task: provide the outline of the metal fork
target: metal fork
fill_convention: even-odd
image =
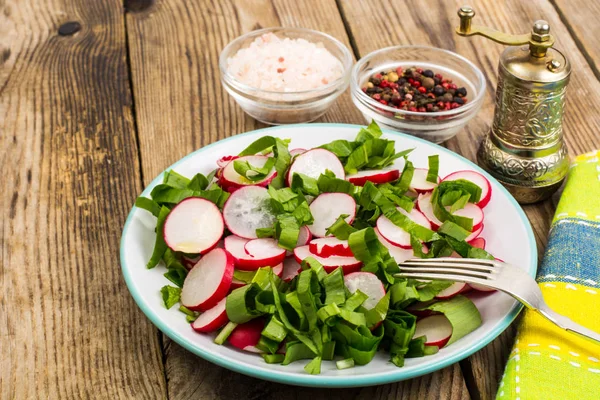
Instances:
[[[510,264],[493,260],[449,258],[431,258],[429,259],[411,259],[399,264],[401,274],[395,274],[399,277],[447,280],[484,285],[504,292],[515,298],[529,308],[534,310],[564,330],[575,333],[600,343],[600,334],[595,332],[576,323],[567,317],[557,313],[548,307],[535,280],[522,269]]]

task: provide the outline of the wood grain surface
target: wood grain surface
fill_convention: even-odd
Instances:
[[[141,186],[127,72],[124,22],[120,1],[89,2],[82,0],[9,0],[0,2],[0,154],[3,170],[0,275],[0,399],[134,399],[162,398],[166,392],[161,354],[155,329],[135,305],[124,284],[118,260],[119,237],[125,218]],[[72,35],[58,36],[59,27],[69,21],[79,21],[82,30]]]
[[[405,9],[399,10],[396,2],[389,0],[376,0],[365,2],[358,0],[341,0],[342,11],[360,56],[380,48],[395,45],[410,45],[419,44],[440,47],[456,52],[468,58],[480,67],[487,77],[488,84],[485,102],[477,117],[471,121],[465,131],[443,145],[475,162],[479,142],[487,132],[493,115],[494,106],[493,102],[497,78],[497,62],[504,47],[481,37],[462,38],[452,33],[458,24],[457,9],[465,2],[461,0],[449,1],[410,1]],[[554,8],[545,0],[526,2],[514,0],[505,2],[475,2],[476,23],[493,27],[511,33],[529,32],[534,21],[542,18],[548,21],[557,40],[555,46],[566,54],[572,64],[573,71],[568,90],[568,104],[564,122],[566,142],[571,156],[600,147],[600,113],[594,112],[600,105],[600,84]],[[479,395],[483,399],[494,398],[512,343],[516,329],[508,329],[497,339],[462,364],[473,396]],[[559,192],[550,199],[540,204],[524,206],[533,228],[540,258],[543,254],[552,217],[559,197]],[[379,27],[378,34],[366,34],[374,25]]]
[[[308,389],[265,382],[219,368],[187,352],[157,331],[137,308],[125,287],[118,261],[119,236],[127,214],[137,194],[163,169],[193,150],[226,137],[264,126],[246,115],[222,88],[218,66],[219,51],[233,38],[257,28],[275,26],[300,26],[327,32],[347,44],[357,58],[382,47],[403,44],[427,44],[455,51],[475,62],[486,75],[488,85],[484,108],[462,133],[444,145],[474,161],[477,144],[492,121],[497,62],[503,47],[479,37],[461,38],[452,33],[461,1],[325,0],[101,0],[0,0],[0,159],[4,168],[0,271],[0,399],[158,398],[181,399],[493,399],[516,329],[516,323],[492,343],[467,360],[426,376],[395,384],[353,389]],[[555,47],[564,52],[573,65],[565,123],[565,135],[571,156],[600,147],[600,82],[597,31],[600,8],[596,2],[549,0],[495,2],[474,1],[477,22],[516,34],[529,31],[534,20],[547,19],[557,40]],[[546,202],[524,207],[534,229],[539,253],[543,253],[551,219],[559,197],[558,193]],[[365,123],[346,92],[321,120],[331,122]]]

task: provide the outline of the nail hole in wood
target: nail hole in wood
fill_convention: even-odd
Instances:
[[[58,30],[59,35],[64,36],[69,36],[74,34],[81,30],[82,27],[80,23],[76,21],[70,21],[60,26]]]

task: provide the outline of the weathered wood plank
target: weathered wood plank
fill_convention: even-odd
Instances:
[[[598,27],[598,16],[600,16],[600,2],[596,1],[570,0],[550,0],[555,6],[563,22],[569,30],[591,67],[597,79],[600,79],[600,42],[598,38],[600,31]]]
[[[496,71],[498,60],[503,47],[480,37],[462,38],[452,33],[458,22],[456,11],[463,1],[413,1],[401,3],[389,0],[376,0],[365,2],[358,0],[341,0],[342,9],[361,57],[378,48],[395,45],[424,44],[440,47],[458,52],[476,63],[488,77],[488,93],[481,111],[462,133],[444,144],[450,149],[474,161],[478,143],[486,133],[493,116],[493,96],[497,80]],[[520,33],[529,31],[534,20],[545,19],[549,21],[553,33],[557,38],[556,47],[564,52],[570,60],[574,70],[568,92],[568,104],[565,119],[565,137],[571,156],[600,147],[600,138],[597,134],[600,128],[600,115],[589,111],[600,106],[600,84],[595,78],[589,66],[551,4],[545,0],[526,2],[513,0],[506,2],[477,2],[476,7],[478,24],[488,25],[507,32]],[[497,388],[497,383],[503,371],[506,356],[514,336],[514,330],[507,330],[500,338],[470,358],[478,389],[483,399],[494,398]],[[545,247],[549,227],[559,194],[544,203],[524,207],[533,227],[540,257]]]
[[[141,188],[127,71],[124,17],[120,0],[93,2],[79,0],[8,0],[0,2],[0,156],[4,177],[1,195],[0,317],[0,399],[77,398],[144,399],[164,397],[166,388],[156,331],[135,305],[126,288],[119,268],[118,251],[122,225],[135,197]],[[82,30],[72,35],[58,36],[58,28],[68,21],[79,21]]]
[[[258,1],[192,2],[162,0],[142,12],[129,14],[127,18],[132,67],[132,73],[144,177],[146,183],[171,163],[198,147],[231,135],[257,128],[259,124],[244,114],[222,88],[219,79],[217,62],[220,51],[229,41],[245,32],[262,27],[275,26],[300,26],[324,31],[348,43],[343,24],[334,1],[303,0],[299,1]],[[295,398],[393,398],[397,397],[458,399],[469,398],[458,364],[430,376],[398,384],[355,390],[315,390],[268,383],[224,370],[194,356],[166,338],[166,367],[169,397],[175,399],[193,398],[212,399],[260,398],[264,399]],[[324,116],[324,121],[356,123],[364,122],[346,92],[338,101],[334,108]]]

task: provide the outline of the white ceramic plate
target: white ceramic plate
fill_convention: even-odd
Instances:
[[[127,285],[138,305],[150,320],[164,333],[186,349],[216,364],[234,371],[263,379],[297,385],[321,387],[346,387],[382,384],[407,379],[435,371],[467,357],[489,343],[508,327],[521,309],[520,304],[504,293],[471,296],[482,315],[483,325],[475,331],[432,356],[407,359],[404,368],[398,368],[388,361],[389,355],[381,351],[369,365],[338,371],[333,362],[323,362],[321,375],[309,375],[303,369],[306,362],[299,361],[287,366],[266,364],[260,356],[240,351],[226,345],[220,346],[213,343],[213,336],[195,333],[176,306],[166,311],[159,292],[162,286],[169,283],[163,276],[165,269],[162,264],[151,270],[144,268],[154,247],[156,219],[149,213],[134,207],[128,217],[123,232],[120,251],[122,268]],[[418,167],[427,168],[427,155],[440,154],[440,177],[458,170],[475,170],[485,175],[492,184],[492,198],[485,210],[485,227],[481,236],[487,240],[487,250],[497,257],[520,266],[534,277],[537,266],[537,251],[531,227],[523,211],[510,194],[495,180],[471,162],[444,148],[417,138],[388,131],[383,137],[396,140],[396,150],[415,148],[408,158]],[[235,136],[204,147],[185,157],[170,167],[182,174],[190,177],[199,171],[206,174],[215,168],[217,159],[225,155],[237,154],[257,138],[268,135],[291,139],[290,148],[312,148],[336,139],[353,140],[361,126],[338,124],[301,124],[263,129]],[[162,182],[162,173],[143,191],[142,196],[148,196],[154,186]]]

